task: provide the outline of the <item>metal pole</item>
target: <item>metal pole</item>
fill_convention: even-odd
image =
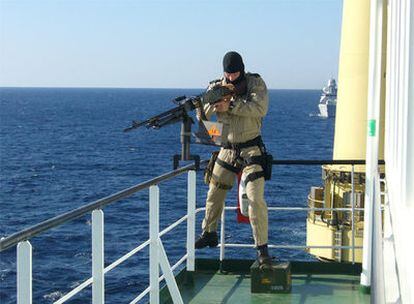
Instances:
[[[149,264],[150,268],[150,304],[159,304],[159,260],[158,246],[159,232],[159,187],[156,185],[150,187],[149,194],[149,228],[150,250]]]
[[[92,213],[92,275],[93,279],[92,288],[92,304],[103,304],[104,302],[105,289],[104,274],[104,214],[102,210],[94,210]]]
[[[354,194],[355,196],[354,181],[354,165],[352,165],[351,174],[351,206],[352,210],[351,212],[352,220],[351,218],[352,234],[352,264],[356,263],[355,262],[355,228],[354,223],[355,217],[354,213],[355,205]]]
[[[195,271],[195,220],[196,198],[196,172],[192,170],[188,172],[188,182],[187,205],[187,213],[188,215],[187,224],[187,271]]]
[[[336,182],[334,181],[332,186],[331,189],[331,195],[330,208],[332,208],[331,213],[331,221],[334,217],[334,211],[335,213],[334,208],[335,210],[334,206],[335,190],[335,186]]]
[[[32,304],[32,246],[28,241],[18,242],[17,249],[17,304]]]
[[[224,207],[221,216],[221,224],[220,241],[220,263],[224,260],[225,256],[225,209]]]
[[[382,77],[381,65],[382,55],[382,42],[383,24],[382,20],[383,12],[383,0],[372,0],[370,8],[370,30],[369,53],[369,63],[368,86],[367,119],[368,123],[367,127],[366,152],[366,172],[364,226],[363,249],[362,270],[360,283],[361,287],[364,292],[369,292],[371,287],[371,282],[373,246],[373,242],[380,241],[373,238],[374,209],[376,197],[375,191],[376,189],[376,180],[378,173],[379,128],[380,120],[381,77]]]
[[[187,117],[185,117],[182,122],[181,129],[181,141],[182,147],[181,160],[190,160],[190,152],[191,132],[191,128],[192,122],[191,118]]]

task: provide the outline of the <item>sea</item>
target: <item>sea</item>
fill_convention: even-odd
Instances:
[[[172,156],[181,152],[179,123],[156,130],[143,127],[127,133],[122,132],[134,120],[143,120],[175,106],[171,101],[175,96],[200,94],[201,89],[126,89],[104,88],[0,88],[0,238],[41,222],[170,171],[173,167]],[[277,159],[331,159],[333,150],[334,119],[324,119],[316,116],[320,90],[269,90],[269,111],[263,121],[262,135],[268,151]],[[52,303],[91,276],[91,216],[88,214],[32,238],[33,297],[34,303]],[[105,220],[105,266],[109,264],[148,239],[149,195],[147,189],[103,209]],[[306,207],[310,187],[322,185],[321,166],[281,165],[273,167],[272,179],[266,183],[265,196],[268,206],[289,206]],[[108,303],[129,303],[148,286],[148,247],[105,275],[105,298]],[[269,243],[277,245],[306,245],[306,211],[269,211]],[[186,174],[160,184],[160,229],[163,229],[186,214]],[[16,303],[16,247],[0,252],[0,304]],[[162,238],[171,265],[176,263],[185,253],[187,224],[183,223]],[[226,211],[225,242],[253,244],[250,225],[237,223],[235,210]],[[302,250],[272,250],[271,254],[281,260],[314,260],[312,256]],[[253,248],[237,249],[228,248],[226,258],[256,258]],[[199,171],[197,182],[197,207],[204,207],[207,188]],[[217,147],[192,144],[191,152],[206,160]],[[91,298],[91,286],[72,298],[68,303],[89,303]],[[219,250],[207,248],[196,252],[197,257],[219,258]],[[237,206],[237,191],[235,186],[228,194],[225,206]],[[203,212],[197,215],[197,234],[201,233]],[[193,132],[198,128],[194,123]]]

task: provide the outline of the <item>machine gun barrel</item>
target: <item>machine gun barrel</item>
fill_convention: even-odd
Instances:
[[[146,126],[148,128],[153,128],[157,129],[169,123],[165,123],[167,122],[171,119],[173,119],[175,123],[176,122],[180,120],[180,116],[182,116],[184,110],[184,106],[183,105],[179,105],[179,106],[152,117],[144,121],[139,122],[137,121],[132,121],[132,125],[131,126],[124,129],[123,131],[126,132],[136,129],[142,126]],[[175,118],[179,118],[176,121]]]
[[[125,133],[145,125],[148,128],[153,128],[158,129],[166,125],[186,120],[188,117],[188,112],[200,107],[204,104],[208,104],[213,105],[219,102],[225,98],[231,97],[234,92],[232,88],[228,86],[216,86],[200,95],[187,97],[188,96],[179,96],[172,100],[172,102],[178,105],[178,106],[148,119],[144,121],[133,121],[131,126],[124,129]]]

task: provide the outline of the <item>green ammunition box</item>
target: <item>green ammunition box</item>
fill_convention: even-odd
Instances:
[[[258,261],[255,261],[250,269],[251,277],[251,293],[289,293],[291,290],[291,268],[289,262],[278,262],[273,263],[271,269],[265,269],[261,270],[259,267]]]

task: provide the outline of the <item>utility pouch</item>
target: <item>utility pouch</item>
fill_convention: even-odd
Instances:
[[[205,184],[209,185],[212,175],[214,167],[215,164],[219,153],[219,151],[215,151],[213,152],[212,153],[209,162],[205,169],[204,174],[204,180]]]
[[[273,157],[271,154],[265,153],[262,157],[263,162],[262,163],[262,167],[264,172],[264,176],[265,180],[269,180],[271,179],[272,171],[272,167]]]

